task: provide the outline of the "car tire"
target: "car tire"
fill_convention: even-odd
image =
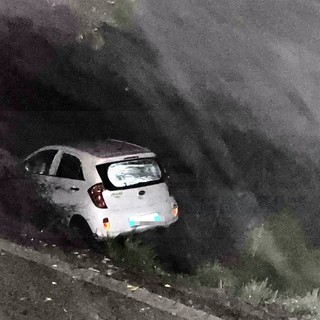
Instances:
[[[96,247],[97,245],[97,241],[88,224],[82,217],[75,217],[71,220],[70,224],[70,228],[71,240],[77,244],[85,243],[91,247]]]

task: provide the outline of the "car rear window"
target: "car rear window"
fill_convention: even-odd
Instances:
[[[97,168],[101,178],[107,188],[116,189],[122,189],[135,187],[137,186],[153,184],[160,182],[162,179],[162,172],[161,168],[157,162],[155,158],[148,158],[146,159],[139,159],[98,165]]]

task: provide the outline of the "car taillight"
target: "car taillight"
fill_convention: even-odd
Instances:
[[[176,205],[175,204],[172,210],[172,213],[174,217],[177,217],[179,213],[178,206]]]
[[[102,194],[105,189],[103,183],[99,183],[97,184],[92,186],[88,191],[89,194],[92,201],[96,207],[101,208],[107,208],[107,206],[105,202]]]
[[[108,218],[104,218],[103,221],[103,225],[105,230],[109,230],[110,228],[110,223]]]

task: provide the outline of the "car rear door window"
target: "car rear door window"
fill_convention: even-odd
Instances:
[[[31,173],[34,174],[45,175],[49,175],[50,168],[53,160],[57,152],[57,150],[45,150],[39,152],[27,160],[25,162],[25,167],[26,171]]]
[[[84,180],[83,172],[81,162],[77,157],[65,153],[62,157],[61,161],[57,170],[56,176],[58,177],[71,179],[78,180]]]

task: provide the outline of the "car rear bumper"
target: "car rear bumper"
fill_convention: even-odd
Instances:
[[[99,218],[96,217],[94,220],[88,221],[93,232],[98,239],[114,238],[120,235],[127,235],[131,233],[139,233],[156,228],[168,228],[170,225],[178,220],[178,216],[173,216],[173,208],[176,203],[174,199],[170,198],[168,202],[147,207],[142,210],[142,208],[134,210],[128,210],[120,212],[108,212],[108,210],[99,210]],[[102,221],[104,218],[108,218],[110,222],[110,226],[109,230],[104,229]]]

